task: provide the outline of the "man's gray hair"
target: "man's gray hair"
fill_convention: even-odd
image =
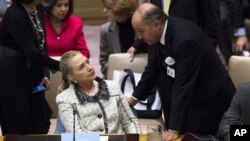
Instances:
[[[168,17],[164,12],[164,11],[159,8],[155,6],[156,7],[153,7],[150,9],[146,11],[138,11],[141,15],[141,20],[146,23],[146,24],[151,25],[157,20],[158,20],[163,23],[165,23],[165,22],[168,18]]]

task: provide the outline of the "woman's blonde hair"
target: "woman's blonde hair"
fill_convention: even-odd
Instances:
[[[103,0],[104,6],[111,6],[110,9],[111,7],[113,11],[115,16],[122,17],[128,17],[132,16],[136,9],[137,9],[138,5],[138,0]]]
[[[68,88],[69,88],[70,82],[67,77],[69,75],[73,73],[72,70],[70,62],[71,59],[78,54],[80,54],[80,52],[76,51],[69,51],[65,53],[64,53],[62,57],[61,56],[60,65],[60,70],[62,74],[62,80],[60,84],[59,83],[58,92],[59,93]]]

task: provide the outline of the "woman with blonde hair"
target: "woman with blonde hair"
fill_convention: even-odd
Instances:
[[[64,54],[61,59],[60,65],[60,69],[62,73],[62,81],[59,87],[60,92],[56,98],[59,110],[59,114],[63,124],[67,132],[73,132],[73,121],[74,117],[73,113],[74,109],[76,112],[75,131],[78,132],[82,131],[87,132],[98,132],[103,134],[112,133],[116,134],[127,133],[140,133],[140,128],[137,119],[133,114],[119,87],[113,82],[108,80],[104,80],[96,76],[95,70],[90,63],[88,59],[79,52],[75,51],[69,51]]]

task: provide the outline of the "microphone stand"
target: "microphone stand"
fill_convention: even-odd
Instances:
[[[77,111],[75,110],[77,109],[73,109],[73,141],[75,141],[75,116]]]

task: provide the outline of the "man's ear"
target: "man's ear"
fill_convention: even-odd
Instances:
[[[157,29],[160,29],[161,28],[161,24],[163,24],[158,20],[157,19],[154,23],[154,27]]]

